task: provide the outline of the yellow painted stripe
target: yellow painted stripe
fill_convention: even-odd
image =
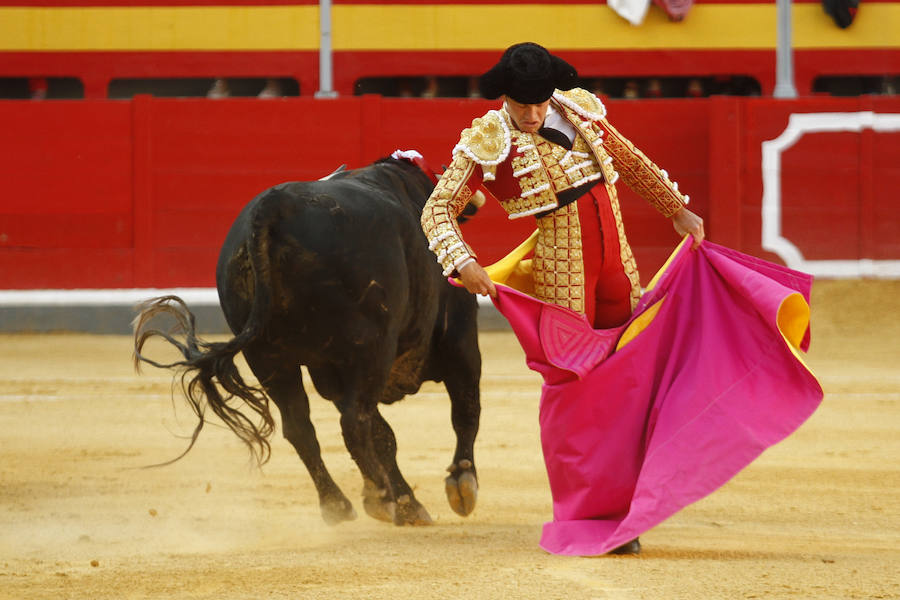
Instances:
[[[631,26],[603,3],[558,6],[544,5],[472,5],[452,6],[442,5],[408,6],[395,13],[390,7],[374,5],[356,6],[337,5],[333,11],[337,22],[347,27],[334,29],[335,48],[358,50],[404,48],[422,50],[460,50],[501,49],[525,40],[535,41],[550,48],[580,50],[634,48],[772,48],[775,43],[775,11],[768,5],[695,5],[686,20],[678,24],[670,23],[661,11],[653,10],[640,28]]]
[[[876,49],[881,48],[900,48],[900,3],[870,3],[861,6],[858,13],[851,26],[841,30],[819,5],[813,4],[794,5],[792,10],[793,38],[794,47],[799,49],[854,48]]]
[[[23,8],[0,8],[0,50],[37,51],[121,51],[224,50],[314,50],[318,48],[318,7],[312,6],[149,7]]]
[[[338,50],[499,50],[527,38],[555,49],[585,50],[604,49],[771,49],[775,47],[776,23],[775,4],[695,4],[684,22],[670,23],[659,9],[652,8],[644,24],[634,28],[603,4],[594,4],[494,5],[336,5],[333,9],[333,49]],[[0,51],[314,50],[318,48],[318,8],[314,5],[293,6],[113,7],[0,7]],[[836,48],[900,48],[900,3],[869,3],[862,8],[850,29],[840,30],[816,3],[793,5],[794,44],[797,49]]]

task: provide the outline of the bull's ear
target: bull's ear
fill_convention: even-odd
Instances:
[[[468,221],[470,217],[474,216],[478,211],[478,206],[476,206],[470,201],[464,208],[460,215],[457,218],[457,223],[462,224]]]
[[[342,164],[330,174],[323,177],[318,180],[320,181],[324,181],[329,179],[333,177],[346,170],[347,166],[346,164]]]

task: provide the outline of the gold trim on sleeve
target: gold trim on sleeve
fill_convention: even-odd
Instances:
[[[460,265],[469,258],[474,258],[474,254],[464,242],[457,219],[474,193],[466,184],[475,169],[475,163],[464,155],[457,154],[447,169],[442,175],[423,210],[421,220],[423,230],[429,242],[429,247],[436,255],[438,261],[441,265],[445,276],[449,276]]]
[[[606,132],[603,146],[613,160],[613,165],[629,188],[649,202],[665,217],[670,217],[686,205],[686,197],[678,191],[678,185],[670,180],[667,172],[661,169],[622,135],[608,122],[608,121],[604,120],[599,124]]]

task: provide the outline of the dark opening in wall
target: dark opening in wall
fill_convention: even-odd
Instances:
[[[759,96],[762,88],[756,79],[748,76],[735,75],[729,76],[644,77],[614,77],[606,78],[588,77],[581,80],[580,86],[602,96],[613,98],[659,98],[704,97],[715,95]],[[355,86],[355,95],[376,94],[391,97],[478,97],[477,76],[448,77],[423,76],[419,77],[372,77],[359,79]]]
[[[613,98],[633,99],[638,98],[650,99],[655,98],[698,98],[716,95],[743,96],[761,96],[761,87],[756,79],[748,76],[735,75],[733,76],[691,76],[669,77],[626,77],[592,78],[583,80],[582,86],[598,95]]]
[[[133,79],[114,79],[109,83],[108,98],[119,99],[128,99],[137,94],[147,94],[159,97],[205,97],[214,98],[237,97],[273,97],[296,96],[300,93],[299,84],[295,78],[155,78]]]
[[[51,99],[84,99],[84,86],[78,78],[70,77],[37,77],[6,78],[0,77],[0,99],[32,99],[36,100]]]
[[[422,76],[418,77],[368,77],[357,80],[354,90],[354,95],[375,94],[390,97],[421,97],[425,98],[438,97],[478,97],[477,86],[477,77],[469,77],[465,76],[453,77]]]
[[[900,75],[870,76],[822,76],[815,79],[813,83],[813,93],[825,94],[833,96],[857,96],[866,94],[883,95],[897,95],[900,91]]]

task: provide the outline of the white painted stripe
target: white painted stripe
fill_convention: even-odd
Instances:
[[[115,305],[130,306],[142,301],[155,297],[167,295],[177,295],[190,305],[210,305],[217,306],[219,302],[216,288],[171,288],[167,289],[145,288],[136,289],[78,289],[0,290],[0,307],[5,306],[92,306],[96,305],[111,306]]]
[[[55,395],[19,395],[14,394],[10,395],[0,395],[0,403],[17,403],[40,402],[58,402],[71,399],[71,396]],[[130,398],[134,394],[129,394]]]
[[[177,295],[190,305],[210,305],[217,306],[219,302],[216,288],[174,288],[166,289],[140,288],[138,289],[96,289],[62,290],[45,289],[37,290],[0,290],[0,307],[19,306],[75,306],[114,305],[131,306],[139,302],[155,297],[167,295]],[[478,303],[483,308],[494,307],[489,297],[478,296]]]

